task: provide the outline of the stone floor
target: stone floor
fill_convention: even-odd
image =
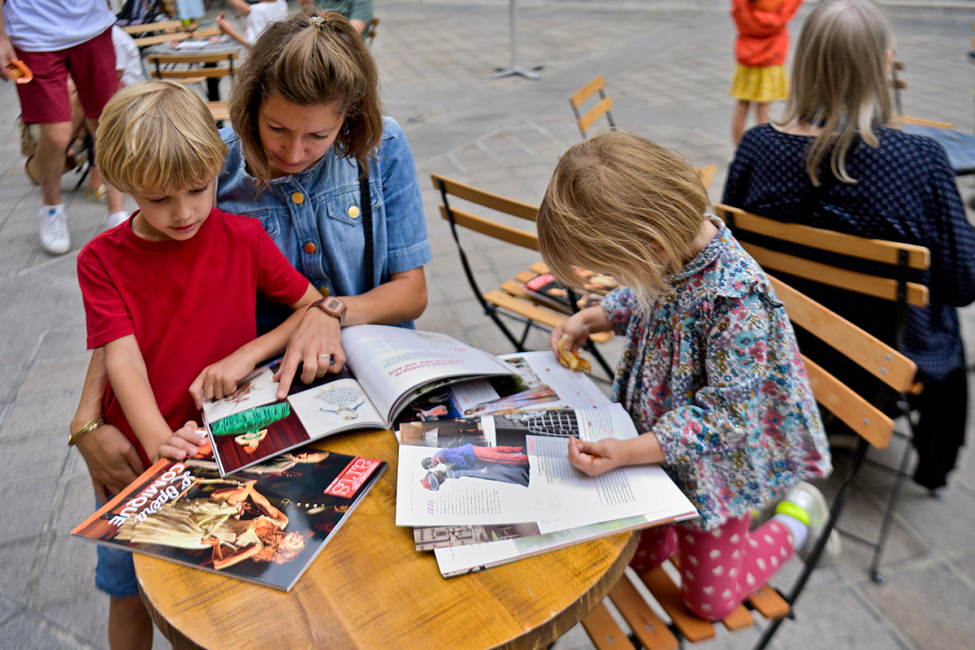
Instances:
[[[382,0],[375,7],[382,20],[373,51],[380,65],[386,110],[404,126],[415,153],[435,260],[426,268],[431,302],[417,326],[446,332],[492,352],[511,352],[510,346],[481,312],[462,275],[454,244],[439,214],[429,174],[435,171],[507,196],[538,203],[558,155],[580,139],[566,98],[599,73],[606,77],[618,126],[682,151],[694,164],[718,166],[710,195],[717,201],[733,150],[728,134],[732,101],[727,95],[734,35],[724,2],[625,2],[541,0],[523,2],[519,11],[520,60],[525,67],[540,66],[540,81],[488,78],[511,61],[507,3],[497,0],[412,1]],[[94,553],[90,546],[69,538],[68,531],[92,510],[85,462],[64,444],[86,366],[84,316],[74,268],[76,251],[103,228],[107,212],[74,189],[75,175],[64,175],[63,186],[74,244],[69,255],[52,259],[39,249],[34,215],[41,197],[24,175],[16,127],[18,104],[12,84],[0,84],[0,375],[0,439],[7,450],[0,463],[0,648],[104,648],[107,599],[93,587]],[[868,551],[849,540],[839,565],[816,572],[797,609],[798,621],[785,623],[773,645],[778,648],[950,649],[971,647],[975,624],[975,461],[968,451],[940,501],[907,484],[885,554],[883,587],[868,581]],[[897,57],[907,62],[904,111],[957,123],[959,130],[973,131],[975,67],[967,61],[975,15],[970,2],[928,3],[938,11],[896,7]],[[878,529],[879,505],[889,486],[888,475],[868,469],[857,486],[843,517],[846,527],[869,535]],[[466,239],[475,270],[489,287],[538,257],[471,236]],[[758,635],[756,629],[730,634],[722,630],[705,648],[748,648]],[[556,643],[556,650],[593,648],[579,626]],[[963,309],[967,337],[973,334],[975,309]],[[962,177],[958,186],[966,199],[975,194],[972,182]],[[798,567],[786,566],[775,582],[786,585]],[[529,344],[543,348],[546,337],[536,334]],[[611,360],[617,351],[610,343],[605,350]],[[169,645],[157,634],[156,648]],[[883,457],[895,458],[897,445]]]

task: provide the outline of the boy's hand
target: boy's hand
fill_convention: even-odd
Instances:
[[[590,334],[590,327],[585,318],[584,312],[578,312],[569,318],[553,330],[550,337],[550,346],[557,358],[561,357],[558,347],[559,340],[566,334],[569,338],[565,346],[566,350],[571,351],[577,350],[586,343]]]
[[[572,466],[590,476],[596,476],[627,463],[626,444],[622,441],[612,438],[608,438],[595,443],[576,439],[573,435],[569,437],[568,458]]]
[[[215,21],[220,29],[223,33],[227,33],[228,29],[230,25],[229,21],[224,17],[224,13],[222,12],[216,17]]]
[[[159,448],[159,456],[176,460],[182,460],[199,452],[199,448],[207,444],[207,438],[199,434],[197,424],[193,421],[188,421],[183,427],[174,432],[171,438]]]
[[[236,388],[238,382],[249,374],[255,368],[255,362],[239,350],[222,360],[205,368],[191,385],[189,389],[197,409],[201,409],[204,400],[220,399],[232,393]]]

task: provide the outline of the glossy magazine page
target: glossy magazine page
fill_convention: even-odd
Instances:
[[[210,455],[180,461],[160,460],[101,509],[72,530],[72,534],[105,545],[144,554],[237,579],[245,580],[288,592],[387,468],[386,462],[303,447],[223,479]]]

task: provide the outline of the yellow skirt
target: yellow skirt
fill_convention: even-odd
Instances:
[[[789,94],[789,80],[785,65],[779,65],[767,67],[748,67],[736,64],[731,84],[730,94],[737,99],[747,101],[759,103],[767,103],[778,100],[787,99]]]

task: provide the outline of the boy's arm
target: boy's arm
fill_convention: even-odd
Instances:
[[[134,335],[128,335],[112,341],[105,345],[106,368],[113,388],[128,421],[151,461],[158,458],[160,446],[166,443],[171,437],[173,433],[160,411],[156,402],[149,380],[144,360]]]
[[[322,296],[309,282],[306,291],[298,301],[290,306],[295,312],[278,327],[246,344],[224,359],[205,368],[189,388],[197,408],[202,408],[202,400],[220,399],[234,391],[238,382],[255,368],[258,362],[281,353],[285,350],[291,336],[298,324],[305,315],[305,309]]]

